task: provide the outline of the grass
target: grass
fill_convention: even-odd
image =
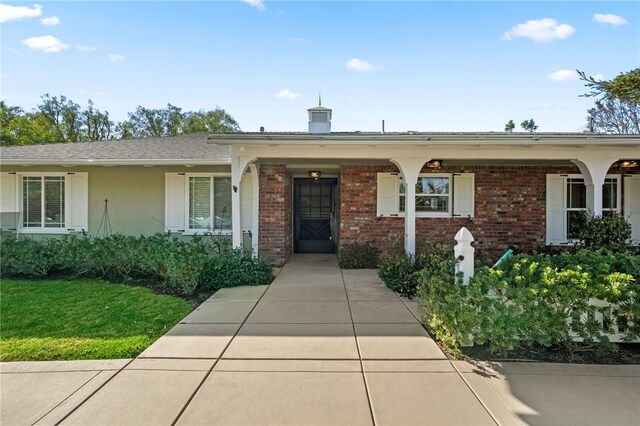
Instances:
[[[3,279],[0,283],[0,361],[51,360],[108,359],[135,357],[189,313],[192,309],[186,301],[175,297],[155,294],[148,289],[115,284],[93,279],[75,280],[53,280],[31,281]]]

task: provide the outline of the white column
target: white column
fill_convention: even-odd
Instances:
[[[405,185],[405,251],[414,257],[416,253],[416,227],[415,204],[415,187],[420,172],[425,163],[430,159],[410,158],[392,158],[391,160],[399,169],[404,179]]]
[[[252,203],[253,207],[252,212],[253,212],[252,223],[252,256],[257,259],[259,252],[259,204],[259,170],[257,164],[251,164],[249,167],[252,179]]]
[[[232,156],[231,158],[232,208],[232,244],[234,248],[241,248],[243,244],[242,213],[242,178],[249,164],[252,160],[246,157]]]
[[[608,171],[612,164],[619,159],[616,158],[594,158],[590,159],[586,159],[572,160],[572,162],[578,166],[584,179],[586,188],[586,197],[587,211],[596,216],[602,216],[602,212],[603,194],[602,189]]]
[[[462,271],[463,276],[463,283],[466,285],[474,274],[474,254],[475,250],[470,244],[475,240],[470,232],[466,227],[462,227],[457,233],[454,238],[457,243],[454,248],[454,252],[456,260],[456,264],[455,271],[456,275]]]

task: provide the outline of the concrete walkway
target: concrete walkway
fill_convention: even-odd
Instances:
[[[381,425],[608,424],[640,425],[640,366],[582,366],[539,364],[474,365],[448,361],[415,318],[415,305],[403,300],[381,284],[374,271],[340,271],[335,256],[297,255],[283,268],[271,286],[222,289],[134,360],[10,363],[0,365],[2,400],[0,422],[4,425],[50,424],[111,425],[288,424],[292,425],[373,424]]]

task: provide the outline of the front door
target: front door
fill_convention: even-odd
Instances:
[[[336,179],[295,179],[294,184],[294,249],[296,253],[335,253],[335,199]]]

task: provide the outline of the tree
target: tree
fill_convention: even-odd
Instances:
[[[216,106],[216,109],[211,111],[206,111],[201,110],[197,112],[189,112],[185,114],[182,132],[187,133],[205,132],[214,133],[229,133],[238,132],[240,129],[237,121],[222,109]]]
[[[590,131],[598,131],[607,133],[636,134],[640,133],[640,67],[626,73],[622,73],[611,80],[597,80],[592,76],[587,77],[584,71],[577,70],[581,80],[585,82],[585,86],[591,90],[580,96],[584,97],[598,97],[593,108],[589,109],[587,119]]]
[[[109,113],[105,111],[104,113],[94,107],[92,101],[88,99],[88,106],[86,110],[82,112],[83,122],[83,139],[91,141],[106,140],[111,139],[115,129],[114,124],[109,118]]]
[[[515,125],[514,121],[511,118],[506,124],[504,130],[505,132],[509,132],[510,133],[514,131]]]
[[[57,133],[56,142],[76,142],[81,140],[81,109],[79,105],[62,95],[59,97],[52,97],[48,94],[44,94],[41,98],[43,102],[36,107],[35,113],[41,115],[46,118],[55,129]]]
[[[522,129],[529,132],[534,132],[538,127],[533,119],[528,119],[530,120],[524,120],[521,124]]]

